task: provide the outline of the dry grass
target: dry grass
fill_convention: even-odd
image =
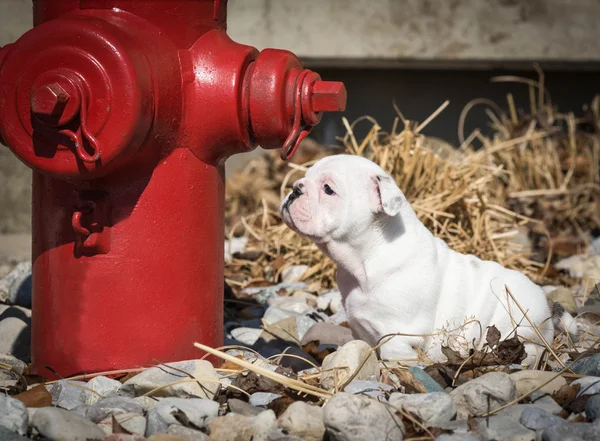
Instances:
[[[447,106],[447,101],[421,124],[408,120],[396,109],[398,116],[387,133],[372,118],[364,117],[351,124],[344,120],[348,132],[340,139],[341,151],[371,159],[392,175],[425,225],[457,251],[497,262],[523,272],[539,283],[576,283],[553,269],[550,265],[557,253],[562,256],[586,250],[588,237],[583,233],[600,227],[600,170],[598,166],[600,158],[600,100],[597,96],[581,117],[560,113],[552,106],[541,71],[539,81],[513,77],[496,77],[491,81],[523,83],[530,88],[530,112],[516,111],[511,94],[507,98],[507,110],[485,100],[476,100],[466,106],[460,119],[459,134],[463,143],[457,149],[425,136],[420,131]],[[303,264],[310,268],[302,278],[315,291],[335,287],[335,267],[310,241],[301,238],[282,224],[277,211],[281,199],[308,166],[331,152],[308,144],[301,157],[289,164],[282,163],[274,153],[253,161],[229,181],[227,192],[227,225],[230,236],[246,235],[249,239],[248,252],[226,263],[227,280],[236,289],[280,282],[282,271],[289,266]],[[478,129],[465,138],[463,127],[468,114],[476,104],[486,104],[493,134],[485,138]],[[512,239],[520,233],[529,235],[539,252],[535,256]],[[357,124],[369,124],[370,129],[364,138],[358,140],[354,133]]]

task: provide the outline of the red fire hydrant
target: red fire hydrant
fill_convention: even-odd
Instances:
[[[233,42],[226,34],[226,0],[39,0],[33,3],[35,27],[12,44],[0,49],[0,137],[33,172],[33,286],[32,361],[34,373],[54,378],[53,371],[61,376],[146,366],[161,362],[197,358],[194,340],[215,347],[223,341],[224,161],[230,155],[251,150],[258,145],[269,150],[283,147],[282,156],[287,159],[325,111],[343,111],[347,97],[342,83],[322,81],[316,73],[304,69],[291,52],[269,49],[263,51]]]

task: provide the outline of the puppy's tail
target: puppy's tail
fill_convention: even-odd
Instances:
[[[582,331],[581,327],[573,316],[567,312],[561,304],[548,300],[548,304],[551,311],[551,316],[555,329],[569,334],[572,340],[576,341],[579,337]]]

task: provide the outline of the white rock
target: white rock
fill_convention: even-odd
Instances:
[[[88,387],[87,382],[66,380],[61,380],[51,385],[47,385],[46,388],[49,392],[52,398],[52,403],[57,406],[67,410],[71,410],[82,405],[87,404],[86,399],[90,392],[85,389]]]
[[[204,441],[208,439],[208,436],[203,433],[203,432],[193,429],[178,425],[170,425],[167,431],[167,435],[171,435],[183,438],[187,441]],[[180,441],[179,439],[175,441]]]
[[[21,435],[26,435],[27,433],[29,418],[27,408],[22,402],[14,398],[6,396],[0,396],[0,426],[17,433]]]
[[[389,407],[366,396],[349,394],[342,392],[333,396],[323,408],[323,417],[329,441],[402,440],[404,439],[405,428],[400,418]]]
[[[307,303],[306,299],[299,297],[289,296],[287,297],[281,297],[273,298],[268,300],[268,305],[276,307],[283,310],[292,312],[300,314],[303,314],[312,309]]]
[[[231,336],[236,340],[242,343],[250,346],[254,345],[261,335],[263,331],[261,328],[256,328],[240,327],[231,330]]]
[[[226,240],[224,244],[224,258],[227,262],[232,259],[233,254],[238,253],[242,253],[245,249],[248,241],[248,237],[235,237],[230,240]]]
[[[282,415],[278,418],[277,423],[278,427],[282,429],[287,433],[297,436],[307,441],[321,441],[325,433],[325,426],[323,420],[323,409],[317,406],[311,405],[301,401],[296,401],[290,405]]]
[[[24,359],[29,357],[30,349],[30,320],[24,317],[8,316],[0,321],[0,353],[5,354],[12,355],[20,359]],[[2,313],[2,305],[0,305],[0,313]]]
[[[86,412],[85,416],[90,420],[97,423],[107,418],[111,415],[132,414],[143,415],[144,409],[140,402],[133,398],[118,396],[108,397],[93,404]]]
[[[18,305],[31,308],[31,294],[32,290],[31,279],[31,261],[22,262],[12,269],[12,271],[0,280],[0,302],[14,305]]]
[[[353,379],[366,380],[377,379],[379,372],[379,367],[377,357],[371,347],[365,342],[361,340],[354,340],[345,344],[335,352],[325,357],[322,364],[322,368],[324,372],[321,377],[321,385],[328,390],[334,389],[337,377],[337,387],[341,386],[360,366],[364,359],[368,360]],[[337,372],[334,378],[334,368]]]
[[[126,413],[122,414],[114,415],[114,417],[123,428],[133,434],[144,435],[146,427],[146,418],[143,416],[136,413]],[[112,416],[110,416],[96,424],[103,430],[104,433],[108,435],[113,433],[112,427],[113,425]]]
[[[119,381],[103,376],[98,376],[88,381],[87,387],[94,392],[87,391],[86,404],[91,405],[103,398],[113,397],[117,395],[122,385]]]
[[[49,407],[39,408],[33,417],[32,422],[33,427],[41,434],[52,441],[84,441],[103,440],[106,434],[94,423],[74,413],[59,408]]]
[[[276,430],[277,426],[276,422],[277,420],[276,416],[273,410],[265,410],[253,418],[252,425],[253,434],[252,441],[269,441],[269,434]]]
[[[492,415],[494,416],[487,418],[476,419],[479,432],[482,435],[483,441],[493,441],[497,440],[508,441],[536,441],[536,433],[533,431],[526,428],[513,419],[505,416]]]
[[[250,396],[249,400],[249,404],[256,407],[262,407],[267,406],[271,402],[281,397],[279,394],[272,393],[266,392],[255,392]]]
[[[147,413],[146,438],[157,433],[166,433],[170,425],[181,425],[180,421],[174,416],[178,413],[183,413],[188,420],[199,428],[207,427],[210,422],[213,418],[217,417],[219,409],[219,403],[206,399],[186,398],[166,398],[162,400]]]
[[[431,393],[411,394],[392,393],[388,401],[394,406],[403,408],[419,417],[427,427],[437,427],[441,424],[451,420],[456,414],[456,405],[452,397],[448,394],[444,392],[435,392]]]
[[[286,283],[294,282],[299,281],[309,268],[307,265],[294,265],[284,269],[281,274],[282,274],[282,281]]]
[[[288,310],[275,306],[270,306],[265,312],[263,319],[266,324],[270,325],[278,322],[289,317],[297,317],[303,314],[298,312]]]
[[[143,395],[148,392],[162,386],[191,378],[195,378],[199,381],[190,381],[174,385],[153,393],[153,396],[195,397],[212,399],[216,393],[219,387],[218,376],[214,368],[211,363],[205,360],[189,360],[185,361],[168,363],[148,369],[133,377],[126,381],[122,386],[119,394],[133,397]],[[191,375],[184,374],[181,370],[187,373]]]
[[[586,376],[576,380],[571,383],[572,386],[579,385],[580,389],[577,396],[587,395],[591,395],[595,394],[600,393],[600,377]]]
[[[563,386],[567,384],[566,380],[561,376],[557,377],[555,372],[532,370],[524,370],[510,374],[510,376],[515,383],[517,397],[524,396],[548,381],[555,377],[552,381],[542,387],[539,391],[548,394],[552,394]]]
[[[469,414],[477,417],[485,415],[490,411],[498,408],[516,398],[516,387],[514,382],[511,377],[507,374],[499,372],[491,372],[466,383],[453,390],[450,395],[454,398],[457,406],[457,419],[467,419]]]
[[[321,310],[327,310],[329,307],[334,314],[338,312],[342,307],[342,297],[340,291],[334,290],[322,294],[318,297],[317,302],[317,308]]]

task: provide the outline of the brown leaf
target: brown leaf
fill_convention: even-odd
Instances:
[[[336,351],[332,348],[326,348],[320,351],[318,349],[319,341],[312,341],[302,346],[302,350],[311,356],[321,364],[326,356]]]
[[[493,325],[489,327],[488,328],[486,336],[486,340],[488,345],[493,348],[494,347],[499,343],[501,335],[500,331]]]
[[[500,362],[499,364],[507,365],[508,364],[520,364],[526,357],[526,352],[523,343],[519,339],[517,335],[513,337],[505,340],[499,343],[497,347],[494,349],[494,353],[498,358]]]
[[[229,361],[225,361],[220,367],[220,369],[226,369],[239,370],[242,368],[237,364],[236,364],[233,362]],[[241,355],[238,355],[234,357],[241,360],[242,360],[245,358]]]
[[[553,398],[561,407],[565,407],[566,404],[571,401],[574,401],[581,387],[578,383],[574,385],[564,385],[557,391],[553,394]]]
[[[50,394],[46,389],[44,384],[39,384],[41,385],[36,386],[29,390],[12,397],[24,403],[26,407],[30,407],[34,408],[50,406],[52,405],[52,398]]]
[[[427,393],[427,390],[421,381],[416,380],[411,372],[407,370],[401,369],[393,369],[393,371],[399,379],[401,385],[405,387],[407,393]]]
[[[464,360],[457,352],[452,349],[448,347],[442,346],[442,352],[446,357],[448,360],[447,364],[454,365],[459,365],[463,364]]]
[[[453,380],[454,382],[454,387],[460,386],[470,380],[464,373],[464,368],[455,380],[453,379],[455,378],[457,369],[454,369],[447,365],[438,363],[433,365],[428,366],[424,369],[427,374],[431,376],[434,380],[444,388],[453,386]]]

